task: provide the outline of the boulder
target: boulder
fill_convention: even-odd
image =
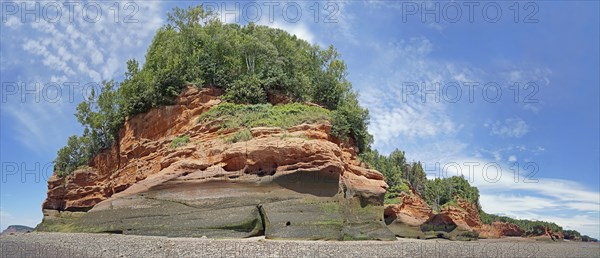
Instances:
[[[391,231],[398,237],[415,238],[424,238],[425,234],[421,231],[420,226],[427,221],[433,216],[433,211],[425,201],[411,189],[411,193],[402,192],[399,196],[400,203],[396,204],[386,205],[384,215],[386,224]]]
[[[454,240],[470,240],[477,239],[482,226],[477,206],[461,199],[456,199],[456,205],[449,205],[442,208],[440,212],[434,213],[427,203],[417,194],[411,188],[411,193],[401,193],[399,197],[399,204],[395,204],[387,205],[385,209],[385,222],[389,229],[397,236],[402,237],[423,239],[440,238],[444,238]]]
[[[482,223],[479,214],[477,205],[461,199],[455,199],[457,205],[448,205],[442,208],[441,211],[433,216],[421,226],[421,229],[428,238],[444,238],[454,240],[471,240],[479,238],[479,233]]]

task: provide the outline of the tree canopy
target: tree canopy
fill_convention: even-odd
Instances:
[[[383,174],[389,187],[388,192],[385,197],[389,202],[398,197],[401,191],[411,194],[410,187],[419,195],[422,196],[425,194],[427,179],[420,162],[407,163],[404,152],[397,149],[387,156],[379,154],[376,150],[372,150],[361,153],[360,156],[361,160],[370,166],[370,167],[379,171]]]

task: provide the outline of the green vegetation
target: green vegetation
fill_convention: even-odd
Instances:
[[[584,235],[581,237],[581,241],[586,242],[599,242],[599,240],[586,235]]]
[[[84,127],[84,131],[83,136],[70,136],[66,146],[62,148],[57,152],[57,156],[54,161],[56,174],[60,177],[70,174],[79,167],[87,164],[87,161],[101,150],[109,148],[114,141],[118,136],[118,130],[122,123],[123,119],[118,116],[115,102],[116,94],[114,81],[103,82],[100,94],[96,95],[96,92],[92,89],[89,97],[77,106],[76,116],[78,120]]]
[[[54,162],[55,171],[60,178],[70,173],[80,166],[85,165],[87,161],[91,156],[89,151],[87,142],[88,138],[80,137],[74,135],[68,138],[67,145],[59,150],[57,154],[57,157]]]
[[[393,199],[398,197],[400,192],[410,193],[410,187],[429,204],[434,210],[438,210],[446,204],[451,205],[456,198],[464,199],[470,202],[478,204],[479,192],[476,187],[471,187],[466,179],[462,177],[437,178],[432,180],[427,180],[426,175],[420,162],[407,163],[403,151],[395,150],[387,157],[379,154],[377,151],[371,151],[365,152],[360,155],[362,161],[366,163],[371,167],[381,172],[384,176],[389,187],[385,197],[387,203],[394,203]]]
[[[329,112],[313,109],[319,116],[295,117],[307,122],[326,118],[332,122],[334,132],[339,138],[356,144],[361,152],[368,150],[372,140],[367,128],[369,118],[368,111],[359,106],[356,95],[347,79],[347,68],[334,46],[322,49],[284,31],[250,23],[246,26],[222,23],[215,14],[205,11],[201,5],[184,9],[176,8],[168,14],[168,24],[158,30],[145,56],[145,62],[142,66],[135,60],[128,60],[124,81],[120,82],[104,82],[99,94],[93,94],[78,106],[76,116],[85,129],[83,136],[70,137],[68,144],[58,152],[55,161],[55,171],[61,176],[68,175],[102,150],[110,147],[118,138],[118,133],[126,117],[145,112],[154,107],[173,104],[176,97],[186,85],[191,84],[201,87],[216,87],[224,90],[223,100],[239,104],[254,104],[247,107],[268,110],[267,99],[270,94],[284,95],[296,103],[312,102],[325,107]],[[259,122],[279,124],[284,127],[299,121],[286,122],[283,116],[276,121],[265,118]],[[285,107],[291,109],[311,109],[293,105]],[[224,103],[223,109],[232,108]]]
[[[403,151],[395,150],[388,156],[381,155],[375,150],[371,150],[360,154],[361,160],[366,163],[372,168],[381,172],[384,176],[389,187],[385,197],[387,203],[393,203],[402,191],[411,195],[410,186],[414,189],[416,193],[422,196],[425,192],[427,179],[420,162],[407,163]]]
[[[425,194],[423,197],[426,202],[435,210],[439,211],[443,206],[449,203],[452,204],[456,198],[458,198],[469,201],[471,203],[479,204],[479,192],[477,188],[470,186],[467,180],[462,177],[455,176],[447,178],[437,178],[427,181],[426,186]]]
[[[396,204],[400,203],[399,197],[401,192],[403,192],[409,195],[413,195],[410,189],[409,183],[402,179],[401,178],[401,182],[389,188],[385,195],[384,200],[385,204]]]
[[[490,224],[495,221],[505,222],[514,224],[518,226],[525,231],[525,235],[539,235],[544,233],[546,228],[555,232],[563,232],[563,228],[554,223],[542,221],[536,221],[520,219],[514,219],[509,217],[490,214],[485,213],[483,210],[480,210],[480,215],[481,219],[484,224]]]
[[[320,203],[321,210],[327,213],[339,213],[340,211],[340,204],[338,203],[326,202],[322,202],[324,203]]]
[[[190,139],[188,135],[182,135],[184,136],[177,137],[173,139],[170,145],[170,148],[177,148],[185,145],[190,142]]]
[[[260,104],[249,105],[245,104],[223,103],[212,108],[207,112],[201,115],[197,123],[207,123],[211,121],[220,121],[221,129],[229,129],[263,127],[279,127],[285,129],[304,123],[311,123],[322,122],[330,120],[330,111],[323,108],[296,103],[282,105]]]
[[[563,231],[564,237],[565,239],[569,239],[573,240],[577,239],[581,239],[582,236],[581,235],[578,231],[574,230],[565,230]]]
[[[395,199],[394,197],[388,197],[386,192],[386,196],[384,200],[384,204],[401,204],[401,202],[399,198],[398,199],[396,195]]]
[[[234,143],[247,141],[253,138],[251,131],[247,129],[243,129],[243,130],[237,132],[232,135],[225,140],[228,143]]]
[[[592,242],[598,242],[598,240],[594,238],[590,237],[586,235],[580,235],[582,234],[575,230],[565,230],[563,231],[564,237],[564,239],[568,239],[573,241]]]

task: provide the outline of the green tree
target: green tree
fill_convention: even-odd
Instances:
[[[403,172],[407,165],[404,156],[404,152],[395,149],[389,156],[380,155],[376,150],[371,150],[361,153],[360,156],[361,160],[367,164],[372,168],[379,171],[383,174],[388,185],[388,191],[386,194],[385,198],[389,200],[397,198],[401,192],[411,193],[407,183],[403,178]]]
[[[351,92],[347,92],[343,100],[334,112],[332,117],[333,125],[332,133],[343,139],[350,136],[361,152],[369,149],[373,139],[368,131],[369,117],[369,113],[367,109],[360,107],[355,93]]]
[[[91,138],[91,143],[92,153],[110,147],[113,142],[118,138],[118,132],[123,121],[119,108],[118,101],[118,95],[115,89],[115,81],[104,81],[100,93],[97,97],[93,89],[87,100],[80,103],[77,107],[77,111],[75,115],[80,123],[84,126]]]
[[[431,205],[434,209],[438,210],[445,204],[449,203],[457,198],[459,198],[479,205],[479,192],[476,187],[472,187],[464,177],[453,176],[448,178],[435,178],[435,179],[426,181],[426,184],[424,198],[427,203]]]
[[[426,175],[420,162],[413,162],[406,171],[403,178],[408,181],[415,191],[422,197],[425,193],[427,185],[427,180]]]
[[[74,135],[69,137],[66,146],[58,150],[57,155],[54,161],[54,169],[58,176],[64,176],[69,174],[75,170],[79,167],[85,165],[90,156],[89,149],[89,139],[85,137],[79,137]]]
[[[225,99],[233,102],[247,104],[254,104],[265,103],[267,99],[265,91],[262,85],[263,85],[262,80],[256,75],[247,75],[233,82],[232,86],[226,90]]]

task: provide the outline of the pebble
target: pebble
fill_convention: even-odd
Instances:
[[[600,257],[600,243],[566,242],[542,242],[520,238],[489,239],[466,242],[438,240],[399,239],[395,241],[308,241],[270,240],[259,237],[243,239],[172,238],[152,236],[140,236],[109,234],[63,233],[34,232],[25,234],[0,235],[0,257]]]

